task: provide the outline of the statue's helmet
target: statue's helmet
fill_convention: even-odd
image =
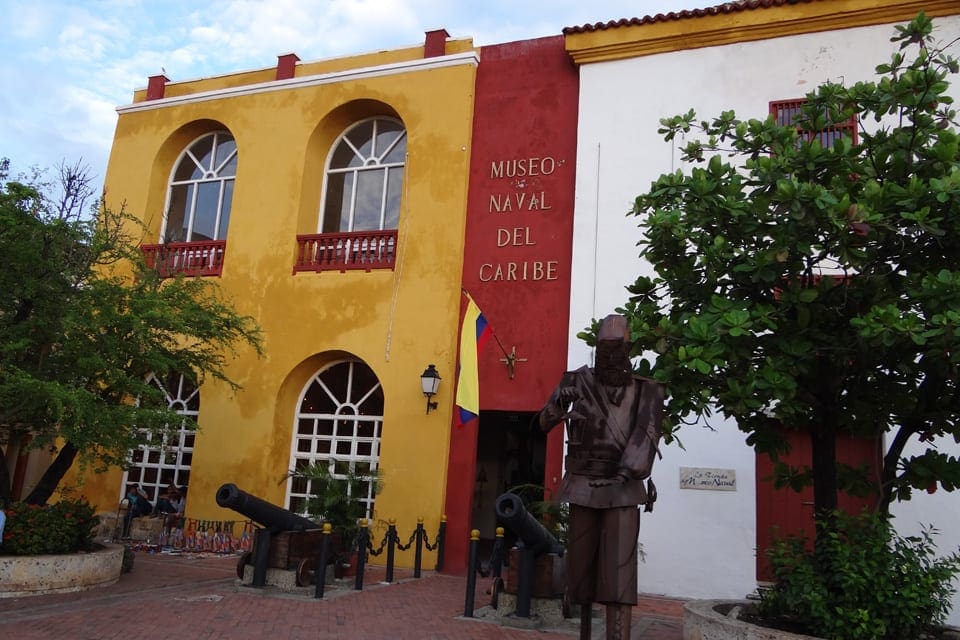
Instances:
[[[618,314],[610,314],[603,319],[598,330],[597,337],[597,341],[617,341],[630,342],[630,333],[629,326],[625,317]]]

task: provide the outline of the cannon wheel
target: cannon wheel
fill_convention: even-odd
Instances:
[[[242,580],[244,576],[244,572],[245,566],[249,563],[252,558],[252,552],[248,551],[242,554],[239,559],[237,565],[237,574],[239,579]]]
[[[314,563],[308,558],[301,560],[296,570],[295,583],[298,587],[307,587],[312,583],[314,575],[313,565]]]

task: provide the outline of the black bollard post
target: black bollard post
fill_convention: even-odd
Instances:
[[[473,617],[474,604],[476,585],[477,560],[479,541],[479,530],[473,529],[470,535],[469,551],[467,571],[467,582],[465,598],[464,617]]]
[[[447,521],[445,513],[441,518],[438,532],[437,545],[437,559],[435,568],[437,572],[442,572],[443,568],[445,541],[446,525]]]
[[[424,530],[422,517],[418,517],[415,535],[416,544],[415,549],[414,578],[421,578],[422,551]]]
[[[504,582],[502,578],[502,569],[504,562],[505,553],[504,544],[504,527],[497,527],[495,531],[495,541],[491,552],[489,570],[492,576],[491,587],[490,591],[491,595],[490,605],[496,610],[499,605],[499,598],[500,594],[503,590]]]
[[[368,521],[365,517],[360,520],[360,528],[357,545],[357,564],[355,582],[355,590],[362,590],[366,562],[369,537]]]
[[[532,593],[532,584],[534,576],[535,566],[535,550],[524,546],[520,548],[520,559],[517,571],[518,576],[516,617],[529,618]]]
[[[394,559],[395,553],[395,542],[397,537],[396,530],[396,519],[390,519],[387,534],[387,562],[385,582],[389,583],[393,582]]]
[[[330,523],[324,523],[322,531],[320,552],[315,571],[315,592],[314,597],[319,599],[324,597],[325,582],[326,574],[326,568],[329,555],[329,543],[332,526]]]
[[[255,535],[255,540],[256,552],[254,556],[254,569],[251,587],[264,587],[266,582],[266,574],[269,557],[269,549],[273,531],[268,527],[258,529]]]
[[[495,530],[495,542],[492,550],[490,559],[491,565],[490,569],[493,579],[501,578],[504,553],[504,535],[505,531],[503,527],[497,527]]]

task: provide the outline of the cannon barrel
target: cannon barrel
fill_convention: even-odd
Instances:
[[[272,528],[278,531],[301,531],[321,528],[321,526],[306,518],[261,499],[238,488],[235,484],[228,483],[223,485],[217,490],[216,497],[217,504],[222,507],[231,509],[260,524],[265,527]]]
[[[495,512],[505,527],[511,530],[527,548],[532,549],[536,555],[547,553],[563,554],[564,549],[549,531],[527,511],[521,498],[515,494],[508,492],[498,496],[495,505]]]

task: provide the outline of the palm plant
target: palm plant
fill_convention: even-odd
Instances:
[[[376,470],[357,471],[353,465],[346,462],[330,459],[312,463],[289,472],[288,477],[307,481],[307,498],[304,504],[305,513],[312,519],[330,523],[335,534],[339,534],[344,551],[354,549],[359,529],[359,519],[368,517],[366,499],[368,488],[372,488],[371,498],[382,490],[382,483]]]

